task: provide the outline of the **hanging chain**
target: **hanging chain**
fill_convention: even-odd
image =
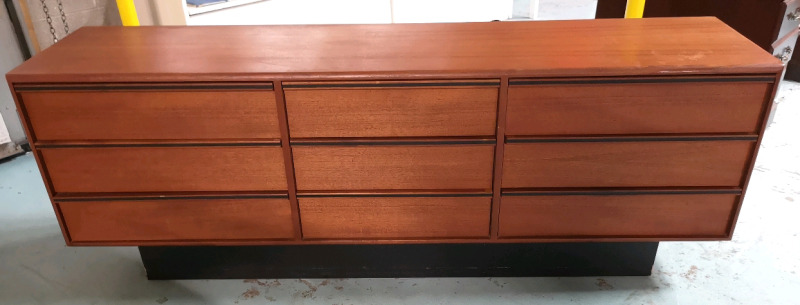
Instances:
[[[58,37],[57,39],[56,31],[53,25],[53,21],[49,13],[49,9],[47,5],[44,0],[40,0],[47,24],[48,24],[50,33],[51,33],[54,43],[58,42]],[[65,35],[69,34],[69,27],[67,22],[65,13],[63,9],[63,5],[61,0],[57,0],[57,6],[59,10],[62,23],[64,25]]]
[[[69,34],[69,27],[67,23],[65,12],[64,13],[62,2],[61,0],[57,0],[57,4],[60,14],[62,22],[63,23],[65,32],[65,36]]]
[[[46,23],[47,22],[49,26],[49,30],[53,38],[53,42],[56,43],[58,40],[55,32],[55,28],[53,27],[52,20],[49,13],[49,9],[46,4],[44,0],[40,0],[46,19]]]

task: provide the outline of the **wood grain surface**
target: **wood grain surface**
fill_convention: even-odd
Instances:
[[[727,236],[731,214],[739,195],[721,195],[715,194],[687,195],[639,195],[617,196],[502,196],[499,233],[501,238],[526,237],[580,238],[591,237],[650,237],[656,239],[660,237],[683,237],[688,236],[721,237]]]
[[[215,147],[120,147],[98,148],[58,148],[41,150],[44,161],[56,193],[115,192],[170,192],[193,191],[256,191],[287,190],[287,184],[281,147]]]
[[[296,138],[329,137],[424,137],[447,136],[493,136],[495,132],[495,125],[498,91],[496,87],[474,88],[411,88],[328,89],[287,89],[285,93],[291,137]]]
[[[197,90],[193,91],[58,91],[20,92],[21,97],[37,140],[160,140],[179,139],[183,140],[204,139],[280,139],[274,93],[270,91],[227,91]]]
[[[297,195],[296,181],[294,171],[294,165],[291,150],[288,121],[286,113],[286,106],[282,81],[274,82],[276,106],[278,110],[279,129],[281,136],[281,146],[284,163],[288,189],[288,197],[292,212],[292,217],[294,232],[294,236],[295,240],[300,240],[302,236]]]
[[[371,197],[364,198],[352,197],[342,197],[338,198],[299,198],[302,219],[304,239],[402,239],[425,238],[489,238],[490,207],[491,197],[405,197],[401,198]]]
[[[762,110],[771,92],[772,84],[763,82],[704,82],[696,83],[559,84],[555,85],[510,86],[506,135],[591,135],[614,134],[660,134],[717,133],[740,133],[757,134]]]
[[[501,81],[498,103],[497,131],[496,135],[498,145],[495,148],[492,191],[493,190],[491,229],[491,236],[492,240],[497,240],[498,236],[499,220],[499,212],[500,198],[502,191],[502,178],[503,162],[505,145],[507,120],[507,107],[508,101],[509,79],[504,76]]]
[[[787,18],[787,14],[793,12],[800,4],[794,0],[726,0],[721,2],[714,0],[677,1],[673,0],[650,0],[646,5],[643,14],[644,18],[678,17],[687,16],[715,16],[762,48],[769,51],[772,43],[785,35],[787,29],[795,29],[799,26],[797,21],[793,22]],[[597,18],[624,18],[626,0],[598,0],[597,5]]]
[[[68,245],[227,245],[591,241],[722,240],[731,237],[742,194],[612,194],[614,190],[724,189],[744,192],[772,97],[782,68],[780,62],[718,20],[704,17],[603,20],[429,24],[197,27],[83,27],[6,75]],[[553,194],[581,189],[599,193]],[[212,82],[224,86],[200,88]],[[528,195],[504,195],[525,190]]]
[[[330,146],[293,146],[295,170],[298,191],[331,190],[424,190],[434,189],[457,190],[483,190],[490,191],[492,184],[492,176],[494,145],[397,145],[343,146],[334,145]]]
[[[10,72],[9,79],[14,82],[183,81],[246,81],[265,77],[286,79],[345,78],[408,78],[438,76],[477,77],[496,77],[500,75],[523,77],[540,76],[670,75],[732,73],[777,73],[783,69],[779,61],[714,17],[665,18],[471,23],[339,25],[137,27],[83,27]]]
[[[522,143],[506,144],[504,162],[502,188],[579,187],[666,187],[689,186],[740,186],[750,156],[755,144],[750,141],[668,141],[666,142],[589,142],[567,143]]]
[[[143,245],[150,241],[225,240],[280,239],[290,239],[294,237],[289,202],[285,199],[211,199],[205,200],[186,199],[180,200],[108,201],[82,201],[58,203],[72,241],[79,242],[124,241],[140,241]]]

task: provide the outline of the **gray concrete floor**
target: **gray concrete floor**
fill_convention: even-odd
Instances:
[[[800,211],[800,113],[800,83],[784,82],[778,98],[779,106],[773,123],[767,130],[733,240],[726,242],[666,242],[661,244],[652,277],[528,278],[466,278],[287,280],[211,280],[147,281],[135,247],[65,247],[42,181],[32,155],[28,154],[0,164],[0,304],[489,304],[800,304],[796,291],[800,286],[800,227],[797,222]]]

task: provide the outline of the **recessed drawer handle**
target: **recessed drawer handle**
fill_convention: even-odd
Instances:
[[[782,53],[778,54],[777,54],[774,56],[783,62],[787,62],[791,59],[791,55],[793,51],[792,48],[787,46],[787,47],[783,49]]]
[[[800,20],[800,8],[798,8],[793,12],[791,12],[787,14],[787,19],[790,21],[796,21]]]

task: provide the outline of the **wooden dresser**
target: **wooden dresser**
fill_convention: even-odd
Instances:
[[[798,36],[800,32],[800,0],[693,0],[689,1],[679,0],[648,0],[643,13],[645,18],[662,17],[715,16],[767,51],[773,54],[787,65],[786,79],[800,81],[800,56],[796,55]],[[596,18],[624,18],[627,0],[597,0]]]
[[[67,245],[252,245],[418,243],[515,243],[589,241],[730,240],[783,66],[778,60],[715,18],[658,18],[652,19],[434,24],[195,27],[84,27],[7,74]]]

